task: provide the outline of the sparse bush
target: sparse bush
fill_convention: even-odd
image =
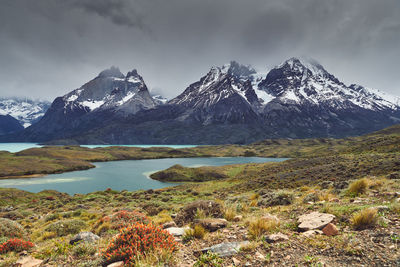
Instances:
[[[45,228],[45,231],[49,232],[53,232],[58,236],[65,236],[71,234],[75,234],[79,233],[82,229],[86,227],[86,223],[81,220],[73,219],[71,220],[63,220],[55,222],[51,224]]]
[[[362,178],[351,183],[348,188],[347,192],[351,195],[357,196],[358,195],[365,193],[368,188],[369,184],[369,180],[365,178]]]
[[[257,219],[250,221],[249,224],[248,230],[249,234],[253,239],[257,239],[261,237],[265,233],[274,231],[278,230],[280,224],[279,221],[273,219],[257,218]]]
[[[194,265],[192,266],[197,267],[208,267],[212,266],[214,267],[218,267],[222,266],[223,260],[216,254],[211,252],[207,252],[207,253],[201,255]]]
[[[351,223],[355,230],[361,230],[374,227],[377,223],[378,217],[377,209],[373,208],[368,208],[355,213],[351,219]]]
[[[60,214],[56,213],[51,214],[47,215],[44,219],[45,222],[49,222],[60,218]]]
[[[96,249],[93,245],[86,243],[88,242],[82,242],[84,243],[79,243],[79,244],[73,247],[72,251],[73,255],[78,256],[76,257],[89,256],[93,255],[96,253]]]
[[[102,253],[106,264],[119,261],[123,261],[128,265],[134,265],[137,260],[140,259],[145,258],[154,253],[162,254],[166,251],[170,254],[176,250],[178,245],[174,239],[174,237],[164,230],[151,224],[142,224],[138,223],[127,227],[120,230],[120,234],[116,236]]]
[[[11,239],[9,239],[9,240],[1,244],[0,245],[0,254],[2,254],[13,251],[14,252],[20,252],[26,250],[28,250],[34,246],[34,244],[28,241],[23,240],[15,238]]]
[[[18,223],[9,219],[4,218],[0,218],[0,237],[5,237],[12,238],[16,237],[17,238],[21,238],[25,237],[27,233],[26,232],[22,226]]]
[[[118,230],[126,227],[132,224],[140,223],[145,224],[150,224],[150,219],[146,215],[137,211],[128,211],[122,210],[110,216],[105,216],[98,220],[96,224],[94,225],[93,229],[97,234],[101,234],[106,232],[109,230]]]

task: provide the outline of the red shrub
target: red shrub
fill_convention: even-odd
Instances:
[[[151,224],[135,224],[120,230],[120,234],[115,237],[108,246],[105,251],[101,252],[107,263],[110,263],[119,261],[123,261],[127,264],[133,264],[139,255],[140,258],[150,252],[166,250],[171,253],[176,250],[178,245],[173,236],[166,231],[158,227],[156,227]]]
[[[26,250],[28,250],[34,246],[34,244],[28,241],[25,241],[20,239],[14,238],[15,239],[10,239],[7,241],[1,244],[0,245],[0,254],[3,254],[12,251],[16,252],[20,252]]]

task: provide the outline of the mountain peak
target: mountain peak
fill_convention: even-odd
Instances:
[[[112,66],[108,69],[106,69],[99,73],[98,77],[101,78],[113,77],[118,78],[124,78],[124,76],[121,72],[119,68],[114,66]]]
[[[277,67],[275,68],[279,68],[288,67],[292,70],[304,72],[305,69],[307,69],[314,75],[320,75],[325,76],[323,75],[329,74],[328,73],[320,63],[316,60],[312,58],[300,57],[293,57],[285,61]]]
[[[237,78],[247,78],[251,75],[256,73],[256,71],[249,65],[245,65],[241,64],[236,61],[232,60],[229,64],[226,64],[221,67],[222,72],[227,73],[236,77]]]

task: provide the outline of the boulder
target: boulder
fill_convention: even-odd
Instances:
[[[184,235],[186,230],[191,228],[187,227],[182,227],[184,228],[176,227],[170,227],[164,230],[168,231],[168,232],[172,235],[176,237],[179,237]]]
[[[176,227],[176,223],[173,221],[169,222],[167,222],[163,224],[162,223],[162,228],[165,229],[172,227]]]
[[[289,238],[287,235],[280,233],[276,233],[278,234],[273,234],[265,236],[265,241],[269,243],[273,243],[282,241],[286,241],[290,239]]]
[[[328,223],[322,230],[323,233],[328,236],[333,236],[338,234],[339,232],[337,228],[334,224],[330,223]]]
[[[93,243],[100,239],[101,238],[97,235],[90,232],[82,232],[78,234],[77,234],[70,240],[70,244],[72,245],[78,242],[82,242]]]
[[[107,265],[107,267],[123,267],[124,266],[124,262],[122,261],[117,261],[119,262],[115,262],[111,264]]]
[[[242,247],[249,244],[249,241],[244,241],[240,242],[232,242],[222,243],[206,248],[205,248],[200,251],[202,253],[206,253],[209,251],[217,254],[221,257],[227,257],[232,256],[238,253],[241,247]]]
[[[194,220],[194,224],[198,224],[205,228],[207,230],[211,232],[213,232],[219,229],[223,228],[227,226],[227,220],[219,218],[209,218],[205,219],[198,219]]]
[[[14,266],[23,267],[37,267],[41,265],[43,261],[43,260],[33,258],[32,256],[26,256],[18,260]]]
[[[191,203],[183,207],[174,219],[175,223],[180,227],[188,223],[193,222],[194,219],[198,210],[202,210],[207,217],[211,217],[215,218],[222,217],[223,213],[223,211],[222,206],[218,203],[211,201],[200,200]]]
[[[311,213],[299,216],[298,221],[299,224],[298,229],[301,231],[305,231],[318,229],[320,230],[330,223],[335,219],[335,216],[331,214],[317,212],[313,212]]]

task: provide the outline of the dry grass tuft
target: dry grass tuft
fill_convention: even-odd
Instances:
[[[354,229],[359,230],[367,229],[368,228],[372,228],[376,225],[378,218],[377,209],[373,208],[368,208],[355,213],[351,219],[351,223]]]
[[[224,218],[229,221],[232,221],[237,214],[235,208],[231,207],[225,207],[224,212]]]
[[[357,196],[366,192],[369,186],[370,182],[370,180],[366,178],[362,178],[351,183],[347,191],[349,194]]]
[[[257,239],[261,237],[264,234],[270,232],[276,231],[279,229],[279,225],[280,225],[279,221],[273,219],[257,218],[249,222],[249,225],[248,230],[249,234],[253,239]]]
[[[200,225],[195,225],[193,229],[191,228],[186,230],[183,238],[185,239],[183,240],[190,240],[195,238],[198,239],[203,239],[206,234],[206,230]]]

